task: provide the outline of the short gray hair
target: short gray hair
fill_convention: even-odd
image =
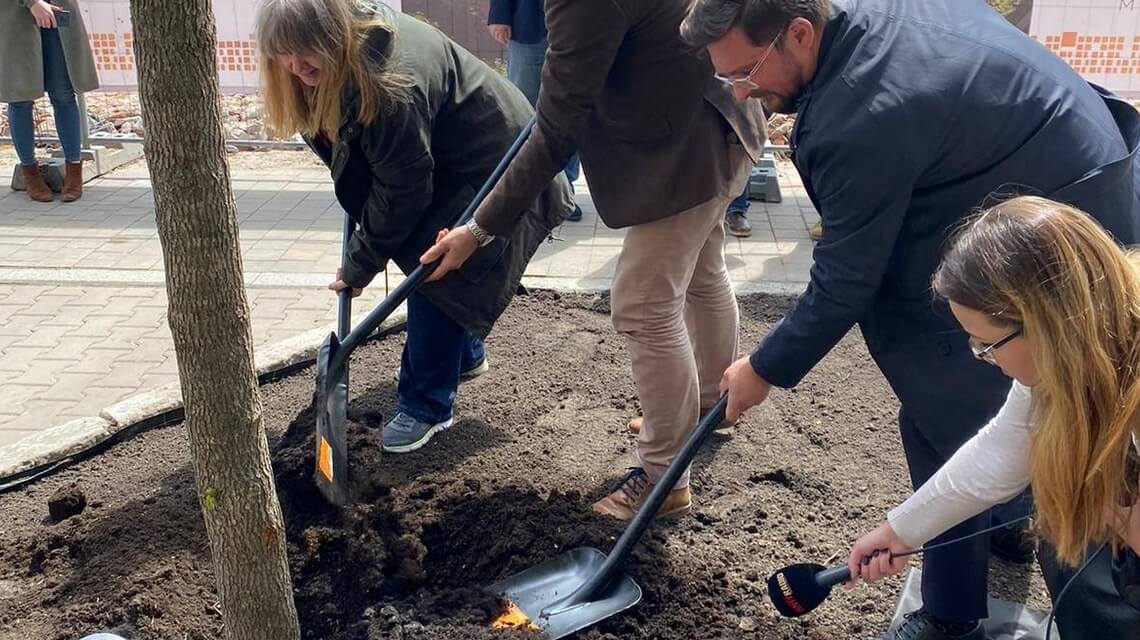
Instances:
[[[827,20],[830,7],[830,0],[695,0],[681,26],[681,35],[684,41],[693,47],[704,47],[725,37],[731,29],[739,25],[752,43],[758,45],[771,41],[786,25],[796,18],[804,18],[818,28]]]

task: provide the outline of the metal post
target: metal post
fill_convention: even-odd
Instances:
[[[90,140],[89,121],[84,93],[80,92],[77,95],[77,99],[80,116],[81,149],[86,150],[90,149]]]

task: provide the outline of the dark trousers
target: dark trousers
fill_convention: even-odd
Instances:
[[[1084,640],[1133,639],[1140,637],[1140,597],[1132,604],[1125,598],[1133,593],[1128,585],[1134,585],[1140,590],[1140,570],[1134,553],[1125,549],[1115,561],[1110,547],[1105,549],[1080,573],[1058,604],[1056,599],[1079,567],[1064,567],[1057,560],[1049,544],[1042,543],[1038,553],[1039,562],[1051,597],[1055,604],[1055,618],[1062,640]],[[1089,553],[1094,553],[1097,549],[1090,549]]]
[[[398,387],[398,410],[424,422],[437,423],[450,419],[461,373],[477,365],[485,356],[483,341],[468,333],[421,294],[413,292],[408,299],[408,319],[405,345],[402,356]]]
[[[987,618],[987,581],[989,550],[989,536],[983,535],[966,541],[923,554],[922,592],[924,607],[939,620],[946,622],[966,622]],[[900,432],[913,486],[917,489],[947,461],[953,450],[945,451],[941,443],[927,435],[928,430],[911,418],[904,407],[899,414]],[[951,529],[927,543],[930,545],[975,533],[991,526],[991,517],[988,511]],[[973,434],[963,433],[963,441]],[[974,424],[972,429],[977,429],[981,424]]]

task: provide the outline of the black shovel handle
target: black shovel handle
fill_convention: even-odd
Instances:
[[[352,288],[350,287],[338,292],[337,300],[337,327],[336,332],[338,340],[343,341],[350,332],[351,326],[351,310]],[[347,255],[348,246],[356,224],[346,212],[344,219],[342,246],[342,264]]]
[[[588,602],[603,594],[613,580],[619,576],[622,566],[678,480],[688,467],[710,433],[724,420],[728,399],[727,394],[722,396],[707,414],[702,417],[662,477],[652,489],[645,501],[637,511],[598,572],[570,596],[561,607],[568,607]]]
[[[335,370],[342,366],[353,350],[357,347],[389,316],[408,298],[408,296],[439,266],[441,259],[428,264],[421,264],[352,330],[341,342],[330,364],[330,370]],[[450,226],[455,227],[466,223],[479,205],[493,188],[516,156],[530,134],[536,119],[532,116],[499,163],[458,219]]]

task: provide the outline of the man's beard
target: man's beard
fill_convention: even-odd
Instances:
[[[793,114],[796,112],[796,99],[787,95],[756,91],[749,96],[751,97],[760,100],[766,113]]]
[[[789,93],[779,93],[757,90],[750,94],[751,98],[759,99],[767,113],[792,114],[796,113],[798,102],[807,84],[803,84]],[[795,78],[803,78],[802,67],[795,61],[781,59],[785,73]]]

